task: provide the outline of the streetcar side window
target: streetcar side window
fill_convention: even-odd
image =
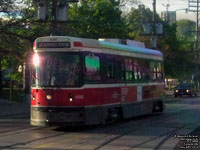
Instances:
[[[149,81],[149,78],[150,74],[148,60],[143,59],[139,61],[140,68],[140,72],[141,76],[140,80],[143,82]]]
[[[126,76],[126,81],[133,81],[135,79],[134,72],[134,61],[132,59],[128,58],[126,58],[125,61],[125,67],[126,71],[125,78]]]
[[[145,80],[148,81],[150,80],[150,66],[149,68],[150,65],[148,60],[145,60],[144,64],[145,72]]]
[[[150,64],[151,78],[151,80],[156,81],[164,80],[163,79],[163,67],[161,62],[151,61]]]
[[[124,67],[122,59],[116,56],[106,55],[104,55],[104,63],[102,63],[102,73],[103,81],[108,82],[117,82],[119,83],[124,81]]]
[[[126,68],[125,75],[126,81],[131,82],[144,82],[149,81],[150,77],[150,73],[148,60],[144,59],[132,58],[125,58],[125,70]]]
[[[126,76],[126,81],[133,82],[142,82],[146,79],[148,75],[147,74],[146,68],[147,66],[146,61],[134,58],[135,59],[130,58],[126,58],[125,60]]]
[[[142,65],[140,60],[136,59],[134,61],[134,80],[139,81],[141,81],[142,77],[141,68]]]
[[[155,81],[157,78],[157,66],[155,61],[150,61],[150,68],[151,76],[151,80]]]
[[[85,56],[85,66],[86,80],[93,81],[100,80],[100,60],[99,56],[96,56],[94,55],[89,54]]]
[[[163,80],[163,67],[161,62],[157,62],[157,80]]]

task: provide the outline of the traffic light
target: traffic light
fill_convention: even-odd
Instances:
[[[41,20],[47,20],[48,18],[48,7],[47,0],[39,0],[38,5],[38,19]]]
[[[56,8],[56,20],[59,21],[67,21],[68,19],[68,9],[69,9],[67,0],[58,0]]]

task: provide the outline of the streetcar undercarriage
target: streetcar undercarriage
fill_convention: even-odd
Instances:
[[[75,125],[79,126],[84,125],[89,125],[104,124],[106,123],[114,120],[125,119],[138,116],[154,113],[161,112],[163,112],[164,108],[164,104],[162,100],[157,99],[155,100],[151,100],[145,101],[138,103],[129,103],[110,105],[95,106],[83,107],[57,107],[53,106],[49,107],[36,107],[32,106],[31,109],[31,124],[37,126],[41,126],[62,125]]]

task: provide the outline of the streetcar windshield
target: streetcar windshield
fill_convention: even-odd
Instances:
[[[79,82],[80,76],[79,78],[80,70],[80,58],[79,54],[71,53],[56,52],[52,53],[39,53],[37,54],[38,60],[37,65],[33,66],[32,77],[32,86],[41,87],[64,87],[79,86]]]

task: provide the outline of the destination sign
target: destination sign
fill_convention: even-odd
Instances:
[[[38,42],[37,45],[38,48],[70,48],[70,42]]]

